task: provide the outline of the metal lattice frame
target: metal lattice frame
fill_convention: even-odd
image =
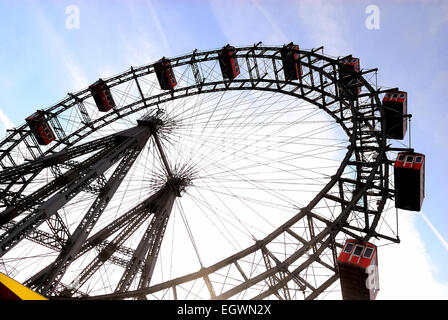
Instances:
[[[171,292],[175,299],[182,285],[193,282],[205,288],[211,299],[245,298],[260,299],[272,297],[283,299],[297,298],[296,292],[301,291],[306,299],[315,299],[338,279],[336,260],[338,249],[342,247],[341,234],[354,238],[366,240],[377,237],[396,242],[397,238],[379,234],[377,227],[387,200],[393,198],[393,191],[389,184],[389,161],[386,155],[388,150],[380,95],[382,91],[374,88],[363,76],[376,70],[361,71],[355,77],[351,87],[361,86],[362,90],[356,99],[347,99],[344,91],[351,89],[342,84],[338,75],[341,60],[323,55],[320,49],[299,51],[303,74],[301,79],[293,82],[284,80],[280,53],[281,47],[263,46],[259,43],[253,46],[235,48],[243,72],[233,80],[210,81],[202,71],[206,63],[217,61],[219,50],[202,51],[169,59],[173,69],[191,73],[193,81],[180,81],[173,91],[152,90],[145,94],[140,83],[144,77],[154,76],[154,64],[136,68],[106,80],[107,85],[113,90],[120,85],[135,84],[139,95],[134,102],[118,106],[112,111],[95,117],[90,114],[84,103],[91,95],[88,89],[69,95],[66,99],[45,110],[45,114],[56,133],[57,141],[42,151],[25,124],[10,131],[8,137],[0,143],[0,179],[2,212],[0,218],[4,233],[0,235],[0,256],[24,239],[31,240],[60,253],[55,262],[29,279],[27,284],[46,295],[85,296],[77,290],[88,275],[94,273],[101,264],[108,260],[132,270],[124,277],[115,293],[91,297],[105,299],[141,298],[153,294]],[[325,186],[306,207],[300,208],[295,216],[255,244],[215,264],[190,274],[155,285],[149,284],[167,219],[177,193],[166,186],[92,236],[88,234],[119,183],[139,153],[143,144],[152,136],[158,142],[159,134],[152,126],[139,125],[120,133],[79,144],[93,133],[139,111],[157,114],[160,105],[170,101],[213,92],[246,90],[273,92],[287,95],[309,102],[324,111],[338,123],[350,139],[348,149],[338,169]],[[82,190],[90,190],[98,199],[71,235],[57,211]],[[99,248],[99,255],[78,278],[78,282],[70,288],[59,282],[67,265],[93,247]],[[121,246],[143,220],[153,216],[140,252]],[[49,168],[53,176],[51,182],[30,194],[22,194],[30,182],[45,168]],[[71,132],[65,132],[58,119],[66,112],[77,112],[79,120]],[[275,254],[277,243],[287,237],[297,248],[281,258]],[[318,283],[310,283],[301,274],[315,264],[324,272]],[[318,214],[318,206],[334,207],[334,219],[329,219]],[[18,148],[26,148],[33,159],[18,162],[16,156]],[[142,274],[138,290],[129,290],[129,282],[138,273]],[[343,174],[348,165],[356,170],[355,178],[347,178]],[[256,270],[248,271],[247,262],[257,260],[261,261]],[[117,163],[116,173],[107,179],[103,173]],[[351,224],[350,215],[363,216],[362,223]],[[51,232],[39,231],[38,226],[45,222],[50,226]],[[214,284],[225,281],[225,289],[218,291]],[[167,178],[174,176],[165,160]],[[22,213],[30,213],[20,221],[13,220]],[[72,160],[84,154],[85,160],[81,162]],[[160,154],[163,160],[163,148],[158,143]],[[233,274],[232,281],[222,275]],[[118,231],[113,240],[106,239]],[[121,257],[113,256],[114,252],[121,252]],[[63,174],[60,167],[69,168]],[[158,204],[160,192],[164,193]]]

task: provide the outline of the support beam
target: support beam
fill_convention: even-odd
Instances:
[[[54,236],[54,237],[59,244],[63,247],[71,236],[69,231],[65,223],[57,212],[54,215],[47,220],[47,223]]]
[[[31,231],[37,228],[43,222],[54,214],[95,179],[106,171],[121,158],[126,150],[135,146],[148,139],[150,132],[147,127],[142,126],[138,126],[130,130],[126,130],[126,139],[119,145],[108,152],[92,166],[86,170],[73,181],[59,192],[43,203],[33,212],[16,224],[14,228],[10,229],[0,237],[0,257],[8,251],[20,241]]]
[[[104,156],[117,145],[111,144],[109,148],[103,150],[92,156],[83,162],[78,166],[71,169],[27,196],[22,196],[19,201],[17,197],[15,203],[0,214],[0,226],[10,221],[25,211],[33,209],[32,213],[36,211],[36,204],[42,205],[49,194],[53,194],[58,191],[69,185],[81,177],[81,173],[85,171]]]
[[[192,70],[196,83],[199,87],[199,91],[200,90],[204,82],[204,78],[201,75],[201,73],[197,62],[195,56],[197,49],[195,49],[192,54],[190,66],[191,66]]]
[[[275,286],[271,287],[267,290],[260,294],[252,298],[254,300],[258,300],[266,298],[270,295],[277,291],[284,286],[287,282],[291,280],[297,275],[301,272],[308,267],[319,258],[320,254],[331,245],[331,239],[327,238],[317,250],[317,251],[308,257],[307,261],[303,263],[294,270],[289,272],[282,281],[278,282]],[[313,293],[317,295],[323,292],[326,287],[317,287]],[[219,298],[227,298],[233,295],[233,290],[229,290],[226,294],[224,294]],[[267,273],[272,273],[278,270],[278,266],[276,269],[275,267],[265,272]],[[332,277],[338,278],[337,274]],[[314,242],[313,240],[309,242]],[[300,252],[303,248],[299,250]]]
[[[128,290],[132,283],[140,267],[144,264],[144,268],[140,282],[140,285],[145,286],[151,279],[152,273],[154,269],[163,236],[172,208],[174,201],[178,194],[169,181],[168,181],[162,189],[163,191],[159,193],[159,197],[152,203],[153,206],[152,211],[154,215],[146,231],[134,252],[133,256],[123,274],[115,291],[118,292],[123,292]]]
[[[42,294],[47,295],[56,287],[54,283],[59,281],[62,277],[66,269],[77,255],[89,234],[105,209],[128,172],[140,153],[147,140],[142,139],[140,143],[133,148],[124,151],[123,159],[107,182],[74,232],[72,236],[55,261],[52,268],[42,277],[38,283],[32,285]]]
[[[266,247],[262,247],[261,250],[266,269],[269,270],[273,267],[271,263],[271,256]],[[270,288],[274,287],[275,285],[281,281],[277,276],[278,275],[274,273],[271,275],[265,280],[269,287]],[[284,300],[282,299],[286,298],[286,300],[290,300],[289,293],[288,289],[283,287],[283,291],[285,295],[283,298],[277,290],[272,293],[280,300]],[[287,285],[285,282],[285,286]]]
[[[67,148],[55,153],[42,157],[38,157],[33,161],[24,163],[24,164],[6,168],[0,172],[0,181],[13,181],[21,177],[31,173],[38,172],[46,168],[64,163],[65,161],[106,148],[112,144],[120,143],[123,139],[123,134],[117,134],[91,141],[81,145],[70,148]]]
[[[134,232],[138,228],[152,215],[156,212],[160,205],[160,202],[162,198],[166,197],[167,189],[167,184],[158,191],[146,199],[127,213],[123,215],[124,219],[120,218],[115,221],[86,241],[91,243],[86,247],[91,248],[95,244],[102,243],[106,237],[117,231],[120,227],[124,227],[113,240],[103,247],[96,257],[80,274],[77,279],[74,280],[71,285],[72,290],[70,296],[88,280],[105,262],[112,258],[114,253],[120,249],[123,244]],[[143,266],[140,267],[137,272],[141,271]]]
[[[128,225],[124,228],[121,231],[113,240],[103,247],[97,255],[92,262],[91,262],[84,268],[76,279],[72,281],[69,291],[63,292],[60,294],[63,296],[71,296],[94,275],[103,264],[108,261],[115,262],[113,255],[120,249],[122,244],[133,234],[150,215],[150,212],[145,212],[140,214],[137,219],[129,221]],[[123,264],[119,264],[125,267],[127,266],[128,261]]]
[[[92,129],[93,129],[93,124],[92,120],[89,115],[86,108],[85,107],[82,100],[78,97],[77,96],[72,94],[73,93],[68,93],[68,97],[69,95],[75,101],[81,116],[81,122]]]
[[[166,156],[164,152],[159,138],[157,134],[154,134],[153,137],[162,160],[166,170],[168,177],[173,177],[173,174],[169,164]]]
[[[115,220],[86,240],[76,258],[80,257],[95,247],[110,247],[114,246],[116,251],[121,243],[113,241],[112,244],[106,242],[106,239],[116,232],[122,229],[121,233],[125,232],[127,236],[131,235],[135,228],[132,228],[132,222],[138,222],[137,229],[144,219],[148,217],[151,199],[155,197],[153,195],[130,210]],[[44,276],[54,264],[51,264],[26,281],[26,286],[32,286],[32,284],[38,282],[40,278]],[[71,287],[77,289],[77,287],[73,283]],[[80,284],[80,279],[77,280]],[[86,272],[84,270],[81,274]],[[144,213],[148,212],[148,214]]]
[[[146,259],[144,262],[143,269],[138,287],[140,288],[149,286],[151,281],[154,270],[157,260],[160,248],[172,208],[174,201],[174,196],[172,199],[168,199],[164,214],[159,217],[160,222],[159,223],[154,231],[155,235],[151,239],[147,252]]]

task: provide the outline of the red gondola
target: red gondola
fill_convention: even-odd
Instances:
[[[239,75],[240,71],[238,61],[236,57],[236,52],[235,47],[231,46],[228,43],[218,54],[221,71],[224,79],[228,79],[232,80]]]
[[[90,92],[91,92],[97,107],[99,111],[104,112],[106,112],[110,110],[115,107],[115,103],[109,88],[108,87],[104,80],[100,79],[99,80],[90,86],[89,87]]]
[[[302,77],[302,70],[299,58],[299,52],[293,52],[293,50],[299,50],[299,46],[292,43],[284,46],[281,50],[281,57],[283,65],[285,79],[286,81],[297,80]]]
[[[358,240],[348,239],[337,260],[339,271],[340,281],[343,299],[346,300],[374,300],[379,290],[378,264],[377,251],[376,246],[370,243],[357,241]]]
[[[45,118],[44,114],[40,111],[36,111],[33,115],[30,116],[25,119],[27,123],[31,130],[31,132],[36,139],[40,145],[47,145],[56,139],[55,138],[54,134]]]
[[[407,113],[407,93],[403,91],[388,91],[383,98],[383,103],[385,120],[386,124],[386,134],[388,138],[397,139],[402,139],[405,137],[407,129],[407,122],[405,116]]]
[[[339,80],[342,85],[345,89],[346,94],[344,94],[344,90],[340,90],[343,96],[349,98],[357,97],[361,91],[361,87],[358,83],[358,76],[355,74],[360,71],[360,62],[359,58],[348,58],[341,60],[341,65],[339,69]]]
[[[172,90],[177,84],[177,83],[171,64],[169,60],[163,57],[163,58],[158,61],[154,66],[154,67],[159,84],[162,90]]]
[[[394,187],[397,192],[395,198],[395,207],[398,208],[413,211],[420,211],[423,201],[425,193],[424,187],[425,187],[425,154],[406,152],[400,152],[394,164]]]

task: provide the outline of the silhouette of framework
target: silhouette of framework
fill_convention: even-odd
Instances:
[[[56,136],[56,141],[45,148],[39,145],[26,124],[11,130],[0,144],[0,175],[1,213],[0,256],[4,257],[21,242],[30,241],[57,252],[52,263],[34,272],[25,284],[48,297],[108,299],[145,298],[158,294],[181,300],[179,290],[184,284],[193,282],[201,288],[199,296],[205,291],[210,299],[248,298],[255,299],[275,298],[280,299],[297,298],[297,292],[302,292],[305,299],[315,299],[339,279],[336,258],[344,237],[368,240],[373,237],[398,242],[398,237],[382,234],[377,229],[387,202],[395,196],[389,181],[390,160],[386,156],[391,149],[387,142],[380,95],[386,91],[373,87],[365,77],[377,70],[364,70],[352,75],[353,82],[341,81],[338,71],[343,57],[335,58],[324,55],[322,48],[298,51],[303,74],[299,81],[285,81],[281,57],[281,46],[264,46],[260,44],[236,48],[236,56],[240,62],[241,74],[233,80],[220,79],[218,56],[219,50],[199,51],[168,59],[176,75],[181,75],[175,90],[162,91],[148,86],[147,77],[154,77],[154,64],[134,68],[104,81],[116,97],[131,95],[129,91],[120,92],[119,88],[133,86],[138,94],[130,103],[119,104],[111,112],[99,114],[87,105],[92,93],[87,89],[69,95],[62,101],[43,111]],[[170,135],[169,125],[176,127],[176,118],[172,124],[163,111],[163,105],[190,97],[219,92],[239,92],[243,91],[270,92],[289,96],[313,105],[328,114],[347,136],[347,150],[337,170],[310,202],[276,229],[250,246],[216,263],[192,273],[154,284],[151,281],[168,221],[175,201],[182,201],[182,194],[195,180],[187,170],[173,170],[164,148],[164,139]],[[153,152],[163,164],[164,176],[157,189],[147,197],[96,232],[92,231],[119,187],[149,141],[155,146]],[[124,271],[113,292],[91,295],[81,291],[82,287],[107,262],[122,266]],[[95,198],[75,227],[68,226],[63,216],[63,208],[81,194],[89,194]],[[97,132],[142,111],[145,115],[128,128],[88,140]],[[63,278],[69,266],[94,249],[96,253],[94,258],[79,270],[71,283],[64,282]],[[136,248],[128,248],[124,244],[144,223],[148,223]],[[312,283],[302,274],[314,266],[323,272]],[[276,245],[287,240],[295,249],[280,255],[276,253]],[[63,124],[64,114],[73,113],[70,131]],[[350,98],[347,92],[356,87],[362,88],[360,94]],[[331,217],[319,213],[320,207],[331,208]],[[36,183],[42,172],[46,172],[47,182]],[[248,262],[258,260],[256,271]],[[29,158],[19,157],[24,152]],[[349,167],[352,176],[346,174]]]

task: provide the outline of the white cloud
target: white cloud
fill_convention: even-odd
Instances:
[[[422,213],[421,212],[421,216],[425,222],[426,223],[437,238],[445,248],[448,252],[448,244],[447,242],[435,227],[426,216]]]
[[[151,17],[161,38],[163,45],[165,50],[163,51],[167,52],[167,55],[171,55],[172,51],[165,31],[162,25],[155,9],[151,1],[146,1],[146,4],[150,12]]]
[[[158,60],[163,56],[171,56],[172,50],[168,38],[153,4],[149,2],[140,3],[134,2],[125,3],[130,19],[131,27],[134,32],[130,32],[121,25],[117,25],[117,32],[116,34],[117,40],[120,44],[125,64],[136,67]],[[151,17],[151,19],[148,19],[148,10]],[[144,12],[142,15],[142,9]]]
[[[440,283],[434,278],[433,273],[435,267],[427,252],[423,241],[416,227],[417,219],[421,218],[418,214],[406,212],[400,212],[400,235],[401,243],[397,245],[382,246],[378,249],[379,259],[380,291],[377,298],[382,300],[391,299],[448,299],[448,284],[444,284]]]
[[[324,46],[326,53],[337,56],[347,55],[353,51],[353,47],[347,39],[347,34],[349,34],[349,29],[346,22],[347,20],[343,7],[338,2],[319,0],[298,1],[297,8],[298,18],[304,27],[308,38],[314,42],[313,46],[317,47]]]
[[[288,43],[291,41],[276,23],[266,8],[263,7],[259,2],[255,1],[246,2],[240,1],[237,5],[234,3],[230,5],[226,2],[217,0],[211,0],[210,5],[221,31],[231,44],[238,45],[243,45],[255,43],[261,41],[267,44],[278,44],[282,42]]]
[[[68,89],[76,91],[81,89],[90,84],[82,69],[77,63],[66,46],[61,36],[57,32],[38,5],[35,5],[33,9],[34,15],[38,26],[42,31],[45,36],[45,40],[52,49],[54,56],[58,58],[68,73],[71,81],[71,88],[66,88]]]
[[[11,120],[5,115],[1,109],[0,110],[0,119],[4,127],[7,129],[13,128],[14,125],[13,124]]]
[[[274,34],[278,35],[278,40],[282,42],[287,43],[290,41],[281,29],[277,24],[269,13],[263,6],[259,4],[257,0],[252,0],[252,2],[257,9],[259,11],[269,24],[274,32]]]
[[[0,109],[0,120],[2,125],[0,125],[0,137],[2,137],[5,135],[5,131],[14,127],[14,126],[12,122],[6,114]]]
[[[448,3],[445,1],[436,1],[420,0],[420,4],[424,6],[428,6],[431,8],[435,9],[431,15],[427,25],[428,25],[428,31],[433,34],[440,32],[442,28],[446,27],[448,24]]]
[[[316,0],[306,0],[289,3],[290,12],[294,12],[298,19],[287,22],[289,26],[287,30],[282,29],[280,25],[281,18],[273,15],[266,4],[272,5],[272,2],[255,0],[244,2],[238,2],[238,5],[229,5],[225,2],[217,0],[210,0],[210,5],[223,34],[231,43],[249,44],[261,41],[266,44],[277,44],[287,43],[291,41],[301,43],[305,37],[310,39],[312,47],[319,47],[323,45],[327,53],[338,56],[347,55],[353,51],[353,47],[347,39],[350,30],[347,21],[346,13],[341,5],[332,1]],[[297,26],[303,26],[305,30],[298,30]]]

